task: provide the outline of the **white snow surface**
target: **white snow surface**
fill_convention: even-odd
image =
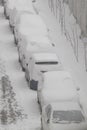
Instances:
[[[3,126],[0,124],[0,130],[32,130],[36,130],[36,129],[40,130],[40,115],[39,108],[37,103],[36,92],[33,91],[29,89],[28,85],[25,79],[25,75],[21,68],[20,64],[18,62],[18,54],[17,49],[14,43],[14,37],[10,29],[9,25],[9,21],[5,19],[3,12],[3,7],[0,6],[0,59],[3,61],[0,63],[3,63],[5,67],[6,71],[5,73],[9,75],[13,89],[16,94],[16,99],[18,103],[19,104],[23,107],[25,115],[26,113],[28,117],[28,118],[21,121],[18,121],[17,124],[14,124]]]
[[[21,3],[20,2],[18,3],[18,1],[17,2],[15,1],[15,3],[12,10],[10,11],[11,13],[10,13],[10,23],[12,26],[15,26],[16,23],[19,18],[21,15],[22,14],[26,12],[26,13],[30,13],[32,14],[36,12],[34,10],[32,5],[32,1],[28,1],[29,0],[21,1]],[[9,10],[9,7],[8,7],[8,10]],[[13,2],[11,1],[10,3]],[[21,4],[22,3],[22,4]]]
[[[74,98],[76,100],[78,99],[78,95],[75,84],[74,84],[72,79],[69,73],[65,71],[51,71],[53,72],[49,71],[51,72],[45,72],[43,75],[43,82],[44,80],[42,90],[40,96],[41,94],[41,99],[43,103],[41,104],[45,104],[56,101],[56,102],[59,101],[71,100],[71,102]]]
[[[53,109],[56,110],[66,110],[64,111],[69,110],[81,110],[81,109],[77,102],[72,102],[74,101],[70,102],[72,101],[67,101],[63,102],[60,102],[56,103],[58,102],[54,103],[51,104]],[[65,104],[65,105],[64,106],[64,104]]]
[[[29,89],[24,75],[18,62],[18,55],[16,46],[14,44],[14,38],[12,33],[9,27],[9,23],[8,20],[5,19],[3,13],[3,7],[0,7],[0,56],[2,60],[3,58],[3,64],[5,65],[6,71],[6,72],[9,76],[12,83],[13,88],[16,95],[17,100],[21,105],[24,109],[24,111],[28,116],[28,120],[24,120],[24,122],[17,122],[19,123],[14,125],[2,126],[0,124],[0,129],[3,130],[20,130],[18,129],[25,130],[40,130],[40,115],[39,108],[37,102],[37,96],[36,92]],[[36,9],[36,10],[43,19],[49,29],[49,34],[52,39],[52,42],[55,43],[56,47],[56,52],[58,56],[59,56],[62,63],[66,70],[68,70],[75,81],[77,87],[78,85],[80,88],[79,96],[82,104],[83,104],[86,115],[87,115],[87,73],[86,73],[84,68],[83,65],[76,61],[76,58],[73,51],[70,43],[66,38],[61,32],[60,24],[58,23],[48,7],[48,4],[46,0],[38,0],[34,5]],[[83,55],[83,48],[79,48],[82,53]],[[80,54],[79,59],[80,57],[82,62],[82,57]],[[80,44],[82,45],[81,41]],[[37,21],[36,18],[35,21]],[[67,20],[69,19],[68,17]]]
[[[33,56],[36,62],[37,61],[58,61],[58,58],[56,54],[54,53],[49,53],[45,52],[47,53],[34,53]]]
[[[87,72],[85,71],[83,59],[84,59],[83,56],[84,56],[83,47],[81,40],[79,38],[79,61],[78,63],[74,54],[74,52],[71,45],[70,41],[66,39],[65,35],[61,32],[61,27],[59,23],[59,19],[57,20],[54,15],[51,11],[48,6],[48,1],[44,0],[45,1],[41,0],[38,0],[34,5],[38,13],[45,22],[49,30],[49,34],[51,38],[53,43],[55,43],[56,49],[56,51],[55,51],[60,58],[61,62],[63,65],[65,70],[69,71],[73,79],[74,80],[77,87],[80,87],[79,96],[80,94],[80,99],[82,103],[85,107],[86,112],[87,114],[87,104],[86,100],[87,90]],[[69,16],[68,15],[66,19],[69,20]],[[70,26],[68,23],[68,28],[70,28]],[[78,28],[78,33],[80,33],[80,31]],[[73,22],[72,19],[71,21]]]
[[[51,89],[43,89],[41,92],[40,96],[41,100],[40,98],[41,102],[42,107],[43,106],[52,102],[56,102],[71,101],[78,101],[78,97],[76,91],[73,89],[67,89],[70,87],[65,87],[65,90],[63,87],[57,88],[57,87],[53,89],[49,88]]]
[[[39,15],[31,14],[23,14],[25,15],[21,15],[19,22],[20,24],[18,29],[19,33],[30,36],[35,35],[39,35],[37,34],[41,35],[40,34],[44,35],[48,35],[48,33],[47,28],[44,22],[40,17]]]

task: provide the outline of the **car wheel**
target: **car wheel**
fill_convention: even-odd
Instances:
[[[30,89],[35,90],[36,92],[37,89],[38,81],[32,80],[30,80]]]

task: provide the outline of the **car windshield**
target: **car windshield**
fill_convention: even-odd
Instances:
[[[77,110],[72,110],[70,111],[54,111],[53,113],[53,117],[52,122],[55,123],[65,124],[72,123],[79,123],[85,120],[85,119],[81,111]]]
[[[35,64],[42,65],[44,64],[49,65],[58,64],[58,61],[43,61],[39,62],[35,62]]]

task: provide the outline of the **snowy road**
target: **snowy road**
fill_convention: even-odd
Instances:
[[[13,87],[13,91],[16,93],[15,97],[19,105],[22,106],[23,110],[24,110],[23,113],[27,114],[28,118],[23,121],[20,122],[14,126],[13,125],[3,126],[0,123],[0,130],[40,130],[40,114],[39,107],[37,103],[37,97],[36,92],[29,89],[28,86],[27,81],[26,83],[24,72],[23,73],[20,65],[18,62],[18,57],[17,48],[15,44],[14,43],[14,37],[9,26],[9,24],[8,20],[5,19],[3,12],[3,7],[0,7],[0,59],[2,59],[6,69],[6,72],[9,76]],[[79,92],[81,92],[80,96],[87,111],[87,103],[86,99],[87,91],[87,74],[79,64],[76,62],[74,54],[69,42],[68,43],[64,35],[61,34],[61,30],[60,26],[56,21],[54,17],[49,10],[46,4],[45,0],[38,0],[35,6],[37,7],[37,12],[39,12],[39,15],[44,19],[46,24],[49,29],[50,36],[53,42],[56,46],[56,50],[57,54],[60,58],[60,59],[66,70],[68,70],[71,74],[73,78],[76,82],[76,85],[80,87],[81,91]],[[82,92],[85,91],[85,94]]]
[[[0,7],[0,57],[2,60],[5,66],[6,72],[6,74],[8,74],[10,78],[14,93],[16,93],[16,99],[19,105],[22,106],[24,113],[27,114],[27,119],[24,120],[19,123],[12,126],[13,125],[2,126],[0,123],[0,130],[32,130],[39,130],[40,128],[40,116],[39,107],[37,103],[37,97],[36,92],[29,89],[28,86],[27,81],[26,83],[24,72],[23,73],[20,64],[18,62],[18,56],[17,49],[14,43],[14,37],[9,26],[9,21],[5,19],[3,12],[4,12],[3,7]]]

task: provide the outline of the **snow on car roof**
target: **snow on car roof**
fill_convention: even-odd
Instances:
[[[77,92],[75,88],[71,88],[70,86],[66,87],[68,86],[61,87],[57,87],[57,85],[55,89],[55,84],[56,84],[55,82],[54,86],[49,86],[49,88],[45,87],[45,89],[43,85],[43,88],[41,92],[42,98],[45,104],[47,104],[51,102],[67,101],[73,101],[78,100],[78,97]],[[50,83],[51,84],[53,84],[51,80]]]
[[[61,102],[53,102],[50,104],[54,110],[66,110],[64,111],[71,110],[81,110],[79,103],[75,101],[65,101]]]
[[[15,7],[16,3],[17,0],[8,0],[7,3],[7,7],[11,9],[13,9]]]
[[[51,43],[49,39],[47,38],[49,37],[43,36],[34,36],[26,38],[25,38],[27,45],[27,51],[30,45],[28,44],[35,45],[36,45],[41,48],[43,47],[44,49],[46,47],[47,49],[47,47],[51,49],[55,49],[54,48]]]
[[[24,14],[23,16],[22,14],[20,18],[21,22],[21,23],[25,24],[26,23],[30,25],[39,26],[45,25],[43,26],[47,27],[46,26],[44,22],[40,16],[36,14],[31,15],[33,14],[27,15],[29,14]]]
[[[74,83],[74,82],[69,72],[65,71],[49,71],[51,72],[47,72],[43,74],[44,82],[44,88],[53,88],[53,87],[58,89],[62,91],[63,89],[67,94],[67,91],[70,91],[77,88],[75,86]]]
[[[53,48],[54,47],[44,44],[44,46],[39,44],[34,44],[36,43],[32,44],[28,44],[27,48],[26,46],[26,51],[35,52],[40,51],[38,52],[45,51],[48,52],[46,51],[51,52]]]
[[[39,61],[58,61],[58,58],[56,54],[54,53],[34,53],[33,56],[36,62]]]
[[[37,42],[33,42],[32,40],[32,42],[28,40],[28,45],[27,43],[26,49],[27,51],[31,50],[31,51],[35,49],[33,48],[36,48],[40,50],[45,50],[43,49],[50,51],[54,51],[54,46],[53,48],[52,44],[48,43],[43,42],[45,43]]]
[[[24,0],[22,1],[18,0],[16,3],[15,9],[19,11],[22,10],[27,10],[32,12],[35,13],[35,12],[32,5],[32,1],[30,0]]]
[[[37,36],[39,35],[34,35],[30,37],[26,36],[25,35],[27,43],[28,41],[32,42],[36,43],[34,42],[41,44],[39,43],[44,44],[46,43],[47,44],[51,44],[51,40],[46,36],[41,35]]]
[[[20,23],[19,28],[20,33],[22,33],[28,35],[30,34],[28,33],[35,33],[35,34],[39,33],[39,34],[43,33],[47,34],[47,28],[44,22],[39,15],[35,14],[26,14],[28,13],[24,14],[25,15],[22,14],[20,18],[20,22],[18,23]]]
[[[71,78],[71,76],[69,72],[67,71],[54,71],[52,72],[47,72],[43,74],[45,81],[47,79],[49,79],[47,80],[52,79],[56,81],[58,79],[62,81],[63,80],[67,78]],[[54,77],[54,78],[53,79],[53,77]]]

